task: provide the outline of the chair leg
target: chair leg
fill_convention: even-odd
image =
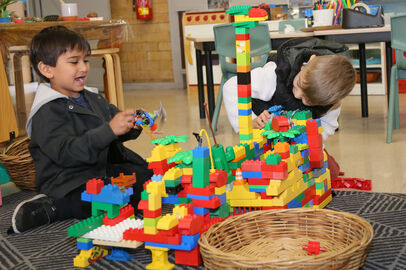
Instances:
[[[394,107],[394,123],[395,121],[394,129],[398,129],[400,128],[399,115],[399,83],[398,85],[399,80],[398,73],[397,76],[395,85],[395,89],[394,94],[395,94]]]
[[[116,53],[114,53],[113,55],[112,53],[114,64],[115,77],[116,89],[117,97],[118,107],[120,110],[124,110],[125,108],[123,92],[122,78],[121,67],[120,58],[118,54]]]
[[[108,95],[107,93],[109,103],[114,104],[112,105],[118,106],[117,101],[116,82],[115,84],[114,71],[113,59],[111,55],[112,54],[104,54],[103,57],[105,60],[106,70],[108,89]]]
[[[218,94],[216,101],[215,109],[213,113],[212,124],[213,133],[214,132],[216,132],[219,116],[222,103],[223,92],[222,94],[222,92],[223,84],[220,84],[220,86]]]
[[[395,84],[397,83],[396,77],[397,71],[397,69],[395,65],[394,65],[391,70],[391,78],[389,98],[388,118],[387,123],[387,134],[386,143],[388,143],[388,144],[392,142],[392,135],[394,119],[393,120],[394,115],[395,105],[395,92],[397,88]]]

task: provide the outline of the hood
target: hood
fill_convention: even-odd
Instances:
[[[32,124],[32,118],[41,107],[51,101],[56,100],[54,99],[64,98],[68,99],[69,97],[60,93],[57,91],[51,88],[49,83],[42,83],[38,85],[38,87],[35,96],[26,125],[26,129],[28,137],[31,138]],[[86,90],[88,90],[92,92],[98,93],[98,89],[90,87],[86,87]]]

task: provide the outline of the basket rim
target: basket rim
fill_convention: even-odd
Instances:
[[[374,233],[372,225],[365,219],[356,215],[351,213],[326,209],[298,208],[291,209],[280,209],[260,210],[246,213],[241,215],[231,216],[223,221],[213,225],[205,232],[201,236],[199,240],[200,249],[203,250],[208,249],[215,250],[216,256],[224,259],[224,261],[233,261],[236,265],[240,261],[242,267],[244,262],[247,263],[254,262],[264,264],[292,265],[294,263],[304,263],[316,260],[314,256],[303,257],[293,262],[291,259],[270,259],[264,258],[258,262],[258,257],[241,258],[241,255],[225,252],[207,243],[208,239],[208,235],[219,228],[235,223],[239,219],[243,219],[247,217],[247,215],[257,215],[265,213],[271,215],[275,215],[288,212],[296,212],[302,214],[319,212],[328,215],[337,215],[349,217],[357,221],[357,223],[364,227],[368,233],[366,233],[363,239],[367,237],[366,241],[357,241],[359,242],[354,241],[347,246],[335,252],[335,256],[344,256],[354,254],[354,248],[361,249],[367,248],[373,239]],[[317,254],[317,260],[331,259],[331,253],[326,252]]]

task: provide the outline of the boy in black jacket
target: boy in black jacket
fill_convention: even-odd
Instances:
[[[90,54],[90,46],[83,36],[62,26],[53,26],[44,29],[32,39],[30,59],[36,72],[47,82],[39,85],[26,127],[28,135],[31,139],[29,150],[34,160],[36,171],[35,182],[41,194],[17,206],[12,217],[12,231],[17,233],[56,221],[71,218],[85,219],[91,215],[90,204],[81,200],[81,194],[85,189],[86,182],[93,178],[103,178],[108,182],[111,176],[116,177],[121,173],[128,174],[136,173],[137,180],[131,202],[136,210],[143,183],[153,175],[144,159],[124,146],[122,142],[139,137],[142,128],[136,125],[135,109],[129,109],[122,112],[115,106],[107,102],[95,89],[84,88],[89,69],[88,58]]]

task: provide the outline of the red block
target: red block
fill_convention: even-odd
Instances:
[[[89,194],[99,194],[104,186],[104,181],[100,179],[92,178],[94,179],[89,180],[86,184],[86,192]]]
[[[133,215],[134,215],[134,209],[132,205],[128,205],[120,209],[119,214],[120,215],[116,217],[111,219],[107,217],[107,214],[103,219],[103,224],[106,225],[113,226],[128,218]]]
[[[165,231],[158,231],[158,233],[154,235],[148,234],[144,234],[143,229],[134,229],[130,228],[123,233],[123,239],[125,240],[140,241],[145,242],[164,243],[176,245],[179,245],[181,242],[181,236],[180,234],[176,234],[173,236],[169,236],[165,235]]]
[[[266,165],[266,161],[264,160],[245,160],[241,165],[241,170],[244,171],[262,171],[263,169]]]
[[[209,200],[192,199],[192,204],[197,207],[202,207],[210,209],[215,209],[221,206],[221,202],[220,198],[216,196]]]
[[[179,233],[183,235],[194,235],[201,232],[204,224],[204,217],[200,215],[187,215],[179,221],[179,226],[178,224],[179,229]]]
[[[199,188],[191,186],[190,185],[187,189],[187,192],[188,194],[204,196],[210,196],[215,194],[214,186],[208,185],[210,186],[208,186],[204,188]]]
[[[247,84],[249,85],[238,85],[238,97],[251,97],[251,84]]]
[[[250,39],[250,35],[248,34],[236,34],[236,40],[241,40],[245,41]]]
[[[143,211],[144,218],[155,218],[161,216],[162,216],[162,210],[161,208],[156,210],[148,210],[148,206],[145,210],[144,208]]]
[[[162,175],[166,173],[165,172],[176,165],[175,163],[171,163],[169,164],[167,163],[167,159],[163,159],[165,160],[151,162],[148,164],[148,168],[153,170],[154,174],[158,175]]]
[[[265,164],[262,169],[262,172],[288,172],[288,167],[286,162],[285,161],[281,161],[280,163],[275,165],[269,164]]]
[[[218,170],[214,173],[211,173],[209,177],[209,182],[214,184],[215,187],[221,187],[227,184],[228,179],[228,175],[226,171],[222,170]]]
[[[272,199],[275,197],[273,196],[266,195],[266,192],[262,192],[260,193],[261,199]]]
[[[315,135],[319,134],[318,130],[319,126],[318,128],[318,122],[316,120],[312,119],[311,119],[306,122],[306,127],[307,135]]]
[[[266,143],[268,144],[264,144],[263,149],[264,149],[264,153],[266,153],[268,151],[272,149],[272,143]]]
[[[247,180],[249,185],[269,185],[270,179],[268,178],[258,179],[248,178]]]
[[[181,183],[184,184],[191,184],[192,182],[193,176],[191,175],[183,175],[181,178]]]
[[[327,192],[320,196],[321,195],[318,195],[314,196],[313,203],[313,205],[320,205],[330,194],[331,196],[331,190],[330,188]]]
[[[190,251],[176,250],[175,251],[175,264],[183,265],[196,266],[200,266],[202,263],[202,259],[200,254],[199,245],[197,245],[194,249]]]
[[[288,131],[289,129],[289,122],[287,118],[283,116],[275,116],[272,120],[272,129],[276,131]]]
[[[323,156],[323,149],[321,148],[309,148],[309,160],[312,161],[323,161],[324,157]]]

